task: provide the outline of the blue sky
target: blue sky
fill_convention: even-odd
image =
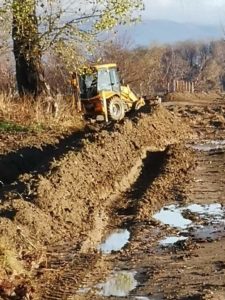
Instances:
[[[179,22],[191,22],[199,24],[220,24],[225,25],[225,0],[144,0],[146,9],[143,15],[144,19],[164,19],[171,20]]]

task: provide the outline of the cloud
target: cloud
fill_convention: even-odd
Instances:
[[[225,0],[144,0],[146,8],[146,10],[143,15],[145,19],[166,19],[173,20],[179,22],[191,22],[203,24],[214,24],[225,23]]]

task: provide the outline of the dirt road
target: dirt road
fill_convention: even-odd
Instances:
[[[13,174],[4,184],[4,176],[2,172],[1,211],[0,219],[2,264],[0,287],[0,294],[3,299],[13,299],[13,293],[21,300],[27,296],[38,299],[118,299],[122,296],[126,299],[225,299],[225,249],[224,218],[225,186],[224,181],[225,159],[224,155],[225,143],[225,108],[221,103],[194,105],[167,103],[165,107],[157,107],[149,111],[144,111],[116,125],[90,130],[62,141],[61,147],[52,148],[44,155],[39,157],[40,164]],[[10,159],[3,163],[10,163]]]

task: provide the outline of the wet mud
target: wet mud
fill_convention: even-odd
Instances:
[[[3,200],[0,209],[1,233],[8,245],[18,250],[23,242],[21,261],[32,274],[32,282],[25,285],[35,287],[22,295],[21,299],[28,295],[34,299],[96,300],[111,299],[151,300],[172,299],[176,300],[195,299],[205,300],[210,299],[225,300],[225,263],[224,259],[225,247],[225,134],[224,127],[225,107],[220,103],[182,103],[165,103],[166,108],[157,107],[151,111],[143,112],[108,128],[101,128],[79,140],[74,150],[74,142],[69,142],[67,151],[56,150],[56,160],[47,155],[49,162],[42,171],[30,169],[28,174],[21,174],[15,185],[11,183],[8,190],[3,190]],[[6,290],[0,280],[1,296],[6,299]],[[13,276],[1,273],[13,285]]]
[[[84,298],[77,293],[74,299],[116,299],[122,298],[129,299],[225,299],[225,270],[224,266],[225,236],[225,159],[224,134],[223,128],[217,129],[213,128],[211,132],[205,132],[205,126],[202,132],[197,134],[204,139],[195,138],[191,141],[187,141],[186,147],[194,150],[194,167],[188,167],[185,176],[186,180],[172,180],[173,188],[169,183],[162,163],[158,175],[152,179],[144,173],[139,177],[140,181],[148,182],[143,190],[140,183],[140,193],[138,189],[139,184],[137,179],[135,190],[131,189],[130,195],[137,193],[141,197],[129,197],[129,192],[126,196],[128,207],[125,213],[119,216],[124,218],[124,222],[131,233],[129,241],[116,253],[108,253],[108,258],[112,271],[102,279],[98,271],[93,271],[95,281],[85,279],[83,283],[89,289]],[[132,276],[132,280],[127,279],[131,284],[130,288],[126,290],[127,284],[116,274],[123,274],[123,272]],[[171,196],[162,199],[165,195],[160,186],[159,181]],[[171,161],[167,161],[166,166],[171,171],[176,169]],[[174,150],[174,157],[181,161],[181,157]],[[116,293],[122,286],[125,290],[120,295]],[[109,288],[108,293],[104,294],[104,285]],[[139,214],[138,218],[134,217],[135,213]],[[102,288],[96,292],[95,287]],[[154,191],[156,185],[158,193]],[[150,201],[150,208],[143,207],[148,206]],[[95,280],[100,276],[99,282]],[[159,206],[157,210],[156,200]],[[186,163],[191,163],[187,159]],[[157,197],[161,197],[161,202]],[[133,209],[129,210],[130,205]],[[164,207],[163,203],[167,203]]]

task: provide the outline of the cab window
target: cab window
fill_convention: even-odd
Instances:
[[[116,69],[112,68],[111,68],[109,72],[110,74],[110,78],[113,92],[114,91],[118,91],[120,90],[120,86],[119,77]]]
[[[98,72],[98,91],[104,91],[102,90],[111,91],[112,89],[111,81],[110,77],[110,73],[108,69],[100,69]]]

